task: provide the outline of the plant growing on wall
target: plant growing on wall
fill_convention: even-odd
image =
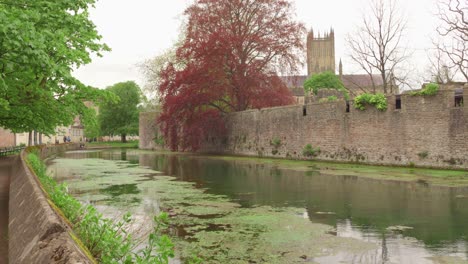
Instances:
[[[365,93],[358,96],[354,99],[354,104],[355,108],[361,110],[365,110],[366,108],[366,104],[375,106],[379,111],[386,111],[388,106],[387,101],[387,99],[384,94],[379,93],[375,94]]]
[[[421,152],[417,154],[420,158],[420,159],[424,159],[428,157],[429,156],[429,152],[428,151],[425,151]]]
[[[326,98],[321,98],[319,101],[319,103],[334,102],[338,100],[339,99],[335,96],[330,96]]]
[[[272,150],[272,154],[275,155],[278,153],[278,149],[281,145],[282,143],[280,139],[278,138],[274,138],[270,141],[270,145],[271,145],[275,148]]]
[[[313,75],[304,82],[304,88],[305,92],[313,92],[316,96],[319,89],[334,89],[339,91],[343,93],[344,96],[348,101],[349,97],[348,91],[345,88],[341,80],[338,76],[331,72],[324,72],[322,73]]]
[[[439,89],[439,85],[435,83],[430,83],[426,85],[425,84],[424,88],[419,91],[415,92],[411,92],[410,95],[415,96],[431,96],[436,95]]]
[[[279,138],[273,138],[270,143],[270,144],[276,148],[280,147],[282,142],[281,141]]]
[[[161,136],[157,137],[155,137],[154,140],[155,143],[160,146],[164,146],[165,144],[164,138]]]
[[[320,152],[321,151],[320,148],[313,148],[311,144],[307,144],[303,149],[303,155],[306,157],[312,157],[317,156]]]

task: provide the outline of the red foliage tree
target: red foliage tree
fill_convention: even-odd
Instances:
[[[198,0],[186,9],[185,14],[188,18],[186,37],[176,54],[177,65],[169,64],[161,73],[162,82],[159,88],[162,105],[162,113],[159,120],[164,136],[171,149],[194,150],[198,149],[203,139],[209,135],[221,135],[224,131],[223,114],[235,111],[291,104],[293,100],[291,93],[285,85],[277,76],[277,72],[293,72],[298,70],[299,59],[303,54],[304,25],[295,22],[291,2],[284,0]]]

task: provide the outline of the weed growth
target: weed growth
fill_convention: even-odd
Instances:
[[[415,96],[431,96],[437,94],[439,88],[438,84],[434,83],[430,83],[426,85],[425,86],[425,87],[419,91],[415,92],[411,92],[410,95]]]
[[[317,156],[320,152],[321,151],[320,148],[313,148],[311,144],[307,144],[304,148],[303,151],[303,155],[306,157],[312,157]]]
[[[67,186],[64,184],[57,184],[55,180],[47,175],[45,165],[35,152],[27,154],[27,162],[36,174],[45,190],[54,204],[59,208],[71,224],[74,231],[95,259],[100,263],[136,263],[141,264],[152,263],[150,264],[168,263],[170,257],[174,257],[173,245],[169,237],[162,234],[162,230],[167,227],[168,217],[166,212],[154,217],[154,231],[150,233],[146,247],[139,250],[135,250],[138,245],[127,231],[132,221],[132,216],[128,213],[123,216],[121,220],[116,221],[106,218],[91,205],[83,205],[67,192]]]
[[[354,102],[355,108],[361,110],[365,110],[366,108],[365,106],[366,104],[375,106],[379,111],[386,111],[388,106],[387,104],[387,100],[384,94],[379,93],[375,94],[364,93],[356,97],[355,96]]]

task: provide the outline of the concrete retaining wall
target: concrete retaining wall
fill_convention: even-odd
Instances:
[[[16,263],[93,263],[82,251],[76,244],[71,235],[71,229],[57,214],[52,208],[46,195],[41,188],[35,175],[31,173],[25,162],[26,154],[24,150],[17,159],[11,175],[9,205],[9,263]],[[59,152],[78,148],[78,145],[72,144],[40,148],[40,153],[42,158],[51,156]]]

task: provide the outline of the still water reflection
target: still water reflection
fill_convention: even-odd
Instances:
[[[180,181],[195,183],[194,187],[206,189],[208,194],[227,196],[231,201],[239,204],[243,208],[255,208],[259,206],[267,206],[275,208],[304,208],[298,215],[315,223],[325,224],[333,227],[327,235],[366,241],[377,246],[365,254],[356,254],[345,250],[296,260],[320,263],[336,263],[341,261],[349,263],[465,263],[468,259],[468,188],[435,186],[422,182],[388,181],[352,176],[345,173],[338,175],[325,174],[320,170],[320,166],[313,163],[306,169],[292,166],[285,167],[273,164],[232,159],[226,160],[212,157],[189,155],[177,155],[131,150],[107,150],[92,152],[68,152],[51,162],[49,167],[57,179],[68,182],[72,191],[75,183],[85,180],[95,182],[99,193],[115,199],[122,193],[134,195],[132,202],[133,206],[144,205],[149,198],[139,194],[141,190],[138,185],[115,182],[111,184],[98,184],[99,173],[84,176],[79,167],[65,166],[62,160],[77,159],[126,161],[127,167],[148,167],[158,172],[153,175],[144,175],[145,179],[156,178],[160,175],[172,175]],[[79,198],[96,191],[88,188],[87,191],[78,191],[74,194]],[[123,206],[109,202],[107,206]]]

